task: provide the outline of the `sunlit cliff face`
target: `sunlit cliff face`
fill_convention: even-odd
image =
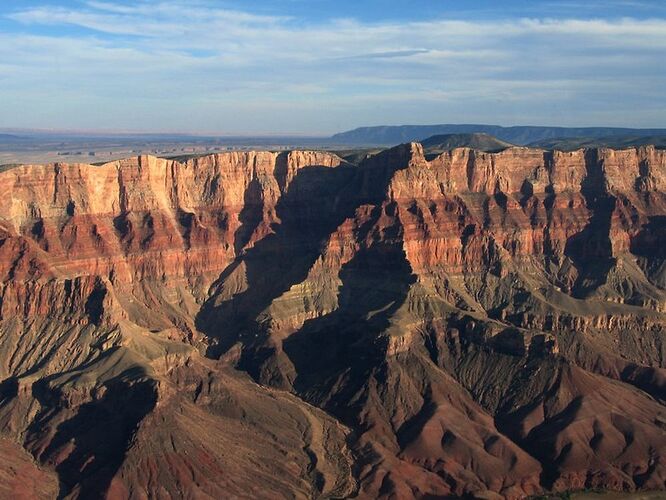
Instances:
[[[352,166],[329,152],[227,153],[180,162],[144,156],[95,167],[87,165],[22,166],[0,173],[0,304],[0,443],[16,465],[0,471],[10,477],[21,467],[39,482],[0,481],[10,493],[22,488],[34,496],[71,495],[75,497],[203,496],[310,497],[461,495],[493,492],[513,499],[543,492],[593,488],[624,490],[664,488],[666,479],[666,385],[666,153],[651,147],[624,150],[594,149],[564,153],[517,147],[491,154],[460,147],[427,161],[418,143],[394,147]]]

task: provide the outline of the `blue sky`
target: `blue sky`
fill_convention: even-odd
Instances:
[[[382,124],[467,123],[666,127],[666,3],[662,0],[552,0],[548,1],[432,0],[390,1],[368,0],[259,0],[249,1],[169,0],[124,2],[107,0],[5,0],[0,3],[0,127],[239,134],[326,134],[358,126]]]

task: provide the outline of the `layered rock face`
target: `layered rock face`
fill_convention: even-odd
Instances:
[[[544,492],[596,488],[624,491],[666,489],[666,152],[649,147],[619,151],[600,149],[563,153],[516,147],[494,154],[459,148],[427,161],[419,144],[411,143],[385,151],[354,166],[327,152],[224,153],[184,162],[141,157],[96,167],[87,165],[22,166],[0,174],[0,267],[0,426],[3,441],[21,466],[49,479],[25,487],[31,496],[105,497],[112,498],[328,497],[525,496]],[[12,475],[0,466],[0,479]]]

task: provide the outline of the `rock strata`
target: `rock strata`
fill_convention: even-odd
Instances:
[[[0,466],[0,491],[37,497],[178,498],[383,497],[473,496],[514,498],[589,488],[621,491],[666,490],[666,152],[650,147],[553,152],[514,146],[493,154],[460,147],[426,160],[421,144],[410,143],[375,154],[354,167],[325,152],[232,152],[180,162],[144,156],[101,165],[23,165],[0,172],[0,259],[0,446],[12,461]],[[45,480],[17,484],[16,470]]]

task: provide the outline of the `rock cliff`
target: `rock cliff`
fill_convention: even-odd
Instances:
[[[233,152],[180,162],[145,156],[102,165],[27,165],[0,172],[0,294],[0,444],[18,465],[0,468],[1,488],[46,498],[54,496],[126,498],[163,497],[413,497],[459,495],[522,497],[543,492],[595,488],[624,491],[666,489],[666,152],[648,146],[626,150],[592,149],[564,153],[514,147],[493,154],[460,147],[427,161],[420,143],[409,143],[380,153],[355,166],[324,152]],[[15,467],[46,478],[35,485],[14,483]]]

